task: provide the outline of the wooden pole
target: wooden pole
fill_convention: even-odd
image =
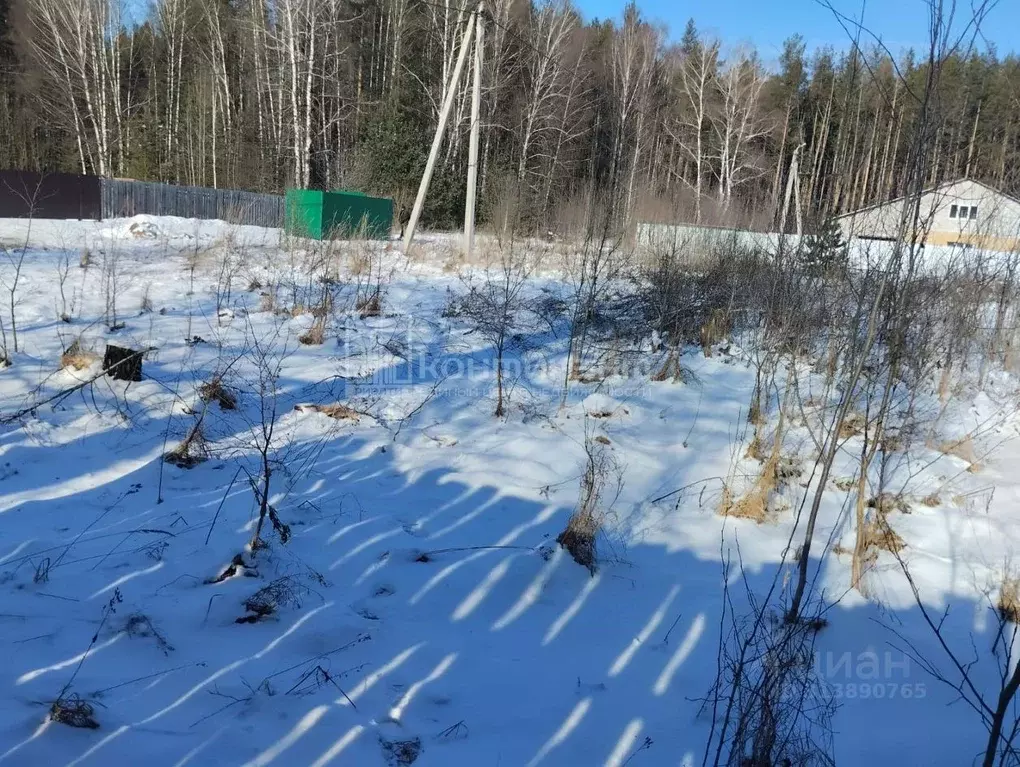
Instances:
[[[477,11],[473,11],[468,20],[457,61],[449,81],[446,98],[442,106],[437,127],[429,155],[405,234],[404,245],[405,254],[409,250],[424,203],[448,120],[457,91],[457,87],[471,44],[476,23]]]
[[[464,231],[464,251],[467,258],[471,257],[474,245],[479,142],[481,86],[481,77],[484,49],[484,30],[483,13],[484,3],[480,3],[474,14],[476,26],[474,58],[470,132]]]

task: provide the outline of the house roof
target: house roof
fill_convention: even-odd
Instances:
[[[964,177],[932,186],[922,190],[922,194],[927,194],[964,182],[968,181],[1008,200],[1020,205],[1020,200],[984,182],[971,178]],[[901,196],[885,201],[876,203],[836,216],[836,220],[851,217],[872,210],[896,203],[905,199],[906,195]]]

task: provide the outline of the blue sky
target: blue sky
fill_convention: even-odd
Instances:
[[[784,39],[797,32],[805,38],[809,49],[825,45],[847,48],[848,37],[831,13],[816,0],[638,0],[638,6],[648,18],[668,23],[673,38],[679,39],[688,18],[693,17],[700,30],[712,32],[726,44],[754,43],[766,61],[774,61]],[[927,35],[926,3],[922,0],[871,0],[864,5],[865,25],[882,36],[883,41],[894,51],[921,46]],[[998,5],[990,12],[982,29],[987,40],[995,45],[1000,54],[1020,51],[1020,0],[999,0]],[[627,0],[576,0],[587,18],[618,18]],[[859,17],[862,0],[832,0],[832,5],[848,17]],[[970,8],[971,0],[959,0],[957,14],[960,19]]]

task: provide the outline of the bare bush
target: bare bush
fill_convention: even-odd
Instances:
[[[702,764],[718,767],[774,767],[778,765],[816,765],[826,767],[836,764],[832,756],[832,719],[837,708],[835,696],[817,672],[814,648],[816,635],[825,625],[821,604],[812,603],[812,612],[799,622],[788,622],[774,604],[777,582],[763,595],[753,594],[744,579],[746,597],[739,600],[730,590],[731,579],[729,560],[723,560],[723,602],[716,679],[702,703],[701,714],[710,718],[711,729]]]
[[[622,473],[619,465],[607,446],[608,441],[600,441],[597,435],[587,434],[585,441],[585,459],[583,464],[578,503],[568,520],[566,528],[557,537],[557,542],[568,551],[576,562],[586,568],[594,575],[598,566],[598,540],[607,517],[622,489]]]
[[[301,600],[309,593],[308,589],[295,578],[290,576],[286,576],[277,579],[261,588],[245,600],[243,604],[247,614],[236,619],[236,623],[254,623],[277,613],[281,608],[290,607],[298,610],[301,606]]]
[[[183,440],[175,447],[164,455],[163,460],[167,463],[185,469],[193,468],[203,463],[209,459],[209,450],[202,429],[202,423],[201,418],[191,427]]]
[[[498,266],[486,270],[485,279],[479,283],[470,284],[468,292],[457,301],[456,312],[472,324],[475,331],[490,344],[494,353],[497,391],[494,416],[499,417],[505,416],[504,359],[515,340],[515,331],[519,330],[524,322],[528,304],[524,293],[530,271],[526,254],[510,240],[498,248],[495,254]]]

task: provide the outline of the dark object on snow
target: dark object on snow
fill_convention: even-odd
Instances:
[[[61,723],[71,727],[89,729],[98,729],[100,725],[94,717],[94,709],[90,704],[73,694],[67,698],[60,698],[53,703],[50,709],[49,716],[51,721]]]
[[[591,520],[589,515],[574,515],[566,528],[555,540],[570,553],[575,562],[587,568],[593,577],[597,569],[597,563],[596,540],[597,528]]]
[[[113,345],[107,345],[105,351],[103,362],[103,370],[107,371],[108,375],[116,380],[133,381],[142,381],[142,359],[145,351],[130,349]]]
[[[402,767],[410,765],[417,760],[423,749],[420,738],[416,737],[410,740],[394,741],[390,741],[380,738],[380,742],[389,764]]]

